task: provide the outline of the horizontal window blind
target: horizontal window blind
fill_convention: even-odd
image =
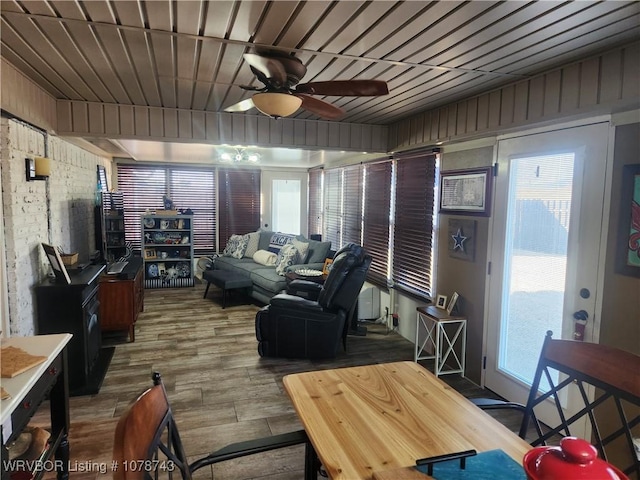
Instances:
[[[215,253],[215,222],[216,210],[215,187],[215,171],[203,169],[178,169],[172,168],[169,172],[169,196],[177,208],[184,209],[190,208],[193,212],[193,233],[194,255],[199,256]]]
[[[260,226],[260,170],[237,170],[225,169],[219,171],[219,236],[220,250],[223,250],[230,236],[234,234],[244,234],[258,230]]]
[[[322,234],[323,217],[322,198],[323,169],[314,169],[309,171],[309,184],[308,191],[309,199],[308,203],[309,207],[308,220],[308,231],[309,235],[316,234]]]
[[[351,242],[362,246],[362,213],[363,191],[363,165],[355,165],[343,168],[342,232],[341,246]]]
[[[134,250],[141,250],[141,216],[147,211],[159,210],[164,208],[163,197],[167,192],[167,168],[149,166],[127,165],[119,164],[117,169],[118,189],[123,195],[125,228],[125,240],[131,243]]]
[[[331,248],[337,250],[342,246],[341,239],[342,199],[342,169],[333,169],[325,171],[324,178],[324,230],[323,241],[331,241]]]
[[[141,232],[140,228],[141,216],[147,211],[164,210],[163,196],[168,194],[177,209],[191,209],[194,214],[193,228],[194,232],[194,255],[205,255],[215,252],[215,227],[216,223],[215,192],[215,169],[189,169],[118,164],[118,189],[123,195],[125,218],[125,238],[132,243],[133,248],[137,250],[141,248]]]
[[[391,160],[379,163],[373,163],[365,165],[365,185],[363,239],[363,247],[372,257],[372,262],[367,277],[368,282],[385,287],[387,286],[389,258],[389,241],[392,169]]]
[[[395,161],[396,169],[395,214],[394,222],[392,276],[395,287],[421,297],[430,297],[432,285],[431,272],[435,178],[436,164],[436,155],[431,153],[416,153],[406,156],[398,156]]]

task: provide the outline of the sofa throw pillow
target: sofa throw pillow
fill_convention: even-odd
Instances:
[[[291,244],[294,239],[295,239],[295,235],[291,234],[286,234],[277,232],[272,235],[268,249],[268,251],[272,252],[277,254],[283,246],[287,244]]]
[[[252,232],[245,235],[248,239],[247,246],[244,255],[246,257],[252,258],[253,256],[258,250],[260,236],[260,232]]]
[[[298,251],[298,262],[303,265],[306,261],[309,251],[309,243],[296,239],[292,240],[292,244]]]
[[[273,266],[276,264],[277,256],[275,253],[264,250],[258,250],[253,256],[253,261],[259,264],[267,266]]]
[[[229,239],[225,248],[222,255],[239,259],[243,257],[247,247],[248,239],[245,239],[243,235],[232,235]]]
[[[287,267],[298,263],[298,251],[293,244],[288,244],[283,246],[277,256],[276,265],[276,273],[281,276],[285,276]]]

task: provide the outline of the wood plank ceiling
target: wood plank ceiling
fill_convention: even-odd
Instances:
[[[375,79],[388,81],[391,94],[383,97],[322,97],[348,111],[341,121],[387,125],[420,111],[434,108],[589,55],[640,37],[640,2],[634,1],[531,1],[268,1],[118,1],[104,0],[80,1],[1,1],[1,55],[56,98],[100,103],[218,111],[252,95],[239,86],[259,84],[241,55],[267,47],[294,54],[308,67],[303,82],[343,79]],[[315,115],[300,109],[293,118],[316,119]]]

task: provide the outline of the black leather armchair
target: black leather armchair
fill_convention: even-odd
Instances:
[[[372,259],[360,245],[348,244],[335,254],[332,269],[317,295],[317,301],[290,294],[277,294],[256,316],[256,336],[259,343],[258,351],[261,356],[296,358],[331,358],[336,355],[341,342],[345,337],[345,326],[365,280]]]

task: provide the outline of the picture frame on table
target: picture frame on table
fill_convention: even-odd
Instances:
[[[48,258],[56,278],[59,283],[71,284],[71,280],[67,270],[61,257],[59,250],[53,246],[43,243],[42,242],[42,246]]]
[[[330,272],[332,267],[333,261],[333,259],[329,258],[327,258],[324,263],[323,269],[322,271],[323,275],[328,275]]]
[[[447,305],[447,296],[445,295],[438,295],[437,298],[436,303],[436,307],[441,309],[445,309]]]
[[[493,167],[483,167],[471,169],[446,171],[440,173],[439,213],[465,215],[490,216],[490,205]]]
[[[447,305],[446,310],[448,315],[451,315],[454,310],[456,306],[457,301],[460,295],[456,292],[454,292],[451,297],[448,304]]]

